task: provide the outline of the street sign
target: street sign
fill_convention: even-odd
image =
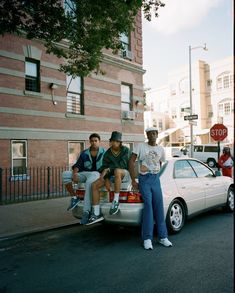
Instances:
[[[210,129],[210,136],[216,141],[222,141],[227,137],[228,133],[227,127],[222,124],[214,124]]]
[[[194,115],[190,115],[184,116],[184,120],[194,120],[198,119],[198,115],[196,114],[192,114]]]

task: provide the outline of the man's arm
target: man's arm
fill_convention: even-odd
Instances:
[[[133,189],[138,189],[138,184],[135,180],[135,164],[137,157],[138,156],[134,153],[133,152],[129,160],[128,166],[129,168],[129,172],[131,177]]]

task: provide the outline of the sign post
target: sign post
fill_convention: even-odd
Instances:
[[[192,111],[190,111],[191,113],[191,115],[188,115],[184,116],[184,120],[189,121],[190,131],[190,137],[191,145],[190,152],[190,156],[193,157],[194,148],[193,145],[194,144],[193,139],[193,125],[197,125],[196,121],[193,121],[198,119],[198,115],[196,114],[192,114]],[[192,107],[189,108],[192,110]]]
[[[227,137],[228,133],[227,127],[222,124],[214,124],[210,129],[210,136],[216,141],[218,141],[218,159],[219,161],[220,153],[220,141],[222,141]],[[220,170],[219,164],[218,166],[218,170]]]

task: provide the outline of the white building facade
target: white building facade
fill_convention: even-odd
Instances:
[[[228,136],[223,142],[231,144],[234,142],[234,90],[233,67],[233,58],[229,57],[209,64],[204,61],[199,60],[192,65],[192,114],[195,114],[199,117],[193,122],[193,137],[194,143],[207,143],[214,142],[210,135],[210,128],[217,123],[223,123],[228,129]],[[165,146],[175,146],[190,143],[190,128],[189,123],[184,117],[190,115],[189,75],[189,67],[181,67],[168,75],[168,81],[167,85],[151,90],[146,91],[146,96],[145,127],[154,126],[158,127],[159,131],[159,143]]]

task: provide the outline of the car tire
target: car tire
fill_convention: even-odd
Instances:
[[[225,207],[225,211],[228,212],[233,212],[234,210],[234,188],[232,187],[230,187],[228,191],[227,198],[226,206]]]
[[[185,208],[181,201],[177,200],[174,200],[169,206],[166,218],[166,222],[168,230],[168,231],[170,234],[174,234],[179,233],[182,229],[185,223],[186,214],[185,212]]]
[[[216,161],[213,159],[208,159],[207,161],[207,165],[212,168],[216,167]]]

